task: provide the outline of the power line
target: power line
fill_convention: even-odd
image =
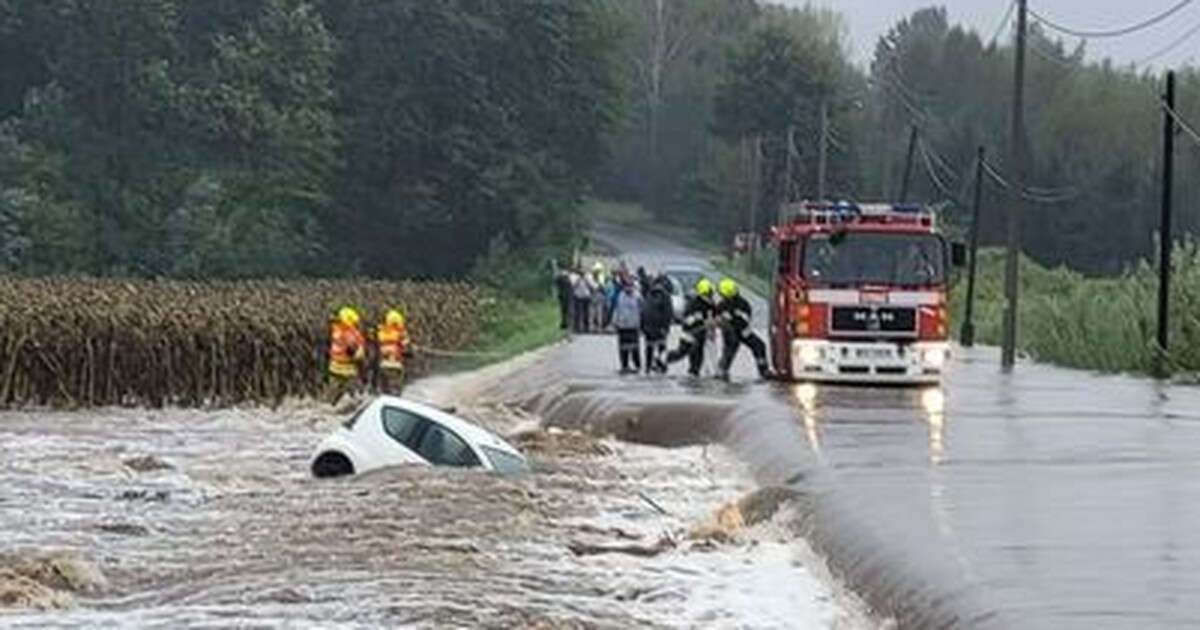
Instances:
[[[1017,5],[1017,0],[1011,0],[1007,9],[989,41],[989,46],[994,45],[998,40],[1000,36],[1011,24],[1010,19]]]
[[[1166,46],[1152,54],[1141,60],[1136,64],[1143,66],[1169,53],[1196,35],[1200,30],[1200,22],[1198,24],[1186,32],[1178,38]]]
[[[892,50],[892,62],[885,70],[884,87],[889,88],[892,95],[908,112],[918,127],[924,127],[930,120],[936,120],[922,107],[909,101],[909,97],[919,100],[914,91],[903,82],[899,70],[894,66],[898,53]],[[959,195],[955,195],[937,174],[938,166],[952,181],[960,179],[942,155],[930,147],[922,135],[917,145],[928,176],[940,193],[957,204],[963,205]],[[1082,195],[1078,189],[1072,186],[1057,188],[1042,188],[1026,187],[1016,194],[1022,198],[1035,203],[1044,204],[1056,204],[1072,200]],[[993,167],[985,161],[984,166],[990,177],[1007,190],[1013,190],[1013,186]],[[1078,63],[1068,66],[1073,70],[1079,68]],[[969,178],[963,178],[964,186],[969,182]],[[1063,65],[1067,63],[1060,60],[1052,59]]]
[[[932,147],[926,142],[925,146],[927,151],[930,152],[936,166],[939,166],[950,181],[955,181],[961,179],[958,173],[955,172],[953,168],[949,166],[949,163],[942,154]]]
[[[893,95],[904,107],[908,111],[914,122],[924,123],[929,116],[921,108],[909,102],[894,84],[890,81],[885,84],[885,87],[891,87]]]
[[[955,193],[951,191],[939,178],[936,172],[927,146],[923,138],[918,140],[917,146],[928,177],[940,193],[948,199],[961,206],[963,205],[961,201]]]
[[[1070,61],[1061,57],[1056,53],[1052,53],[1041,48],[1041,45],[1034,40],[1029,40],[1027,48],[1038,57],[1048,62],[1063,68],[1069,71],[1073,71],[1079,68],[1081,64]]]
[[[1078,198],[1082,194],[1076,187],[1067,187],[1055,189],[1027,187],[1017,192],[1016,187],[993,165],[985,159],[983,166],[987,175],[1004,190],[1018,194],[1022,199],[1039,204],[1050,205],[1068,202]]]
[[[1153,26],[1172,16],[1193,2],[1195,0],[1182,0],[1166,11],[1134,25],[1110,30],[1083,30],[1063,26],[1046,18],[1033,9],[1029,9],[1029,14],[1042,24],[1052,29],[1068,35],[1084,38],[1103,38],[1124,36]]]
[[[834,127],[831,125],[828,131],[827,137],[831,147],[843,154],[848,153],[849,149],[845,142],[840,138]]]
[[[921,96],[905,82],[901,73],[895,68],[889,69],[890,75],[885,77],[889,84],[903,96],[906,102],[918,109],[924,109],[916,105],[911,104],[915,102],[919,105],[921,102]]]
[[[1200,133],[1197,132],[1197,128],[1191,124],[1185,119],[1175,110],[1168,105],[1165,101],[1160,100],[1160,107],[1167,112],[1179,127],[1196,143],[1200,145]]]

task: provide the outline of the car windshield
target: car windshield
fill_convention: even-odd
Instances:
[[[924,286],[942,284],[945,278],[945,253],[942,238],[932,234],[911,234],[843,232],[834,234],[819,234],[810,236],[805,247],[803,269],[805,278],[814,283],[826,285],[847,285],[880,284],[906,286]]]
[[[372,403],[369,401],[360,405],[360,406],[353,415],[344,422],[343,425],[346,429],[353,429],[358,420]]]
[[[516,474],[529,472],[529,468],[527,463],[524,459],[510,453],[497,449],[481,445],[480,447],[491,463],[494,470],[501,474]]]
[[[665,274],[677,280],[681,287],[684,293],[689,293],[693,292],[696,285],[704,276],[702,272],[691,270],[677,270],[673,271],[669,271]]]

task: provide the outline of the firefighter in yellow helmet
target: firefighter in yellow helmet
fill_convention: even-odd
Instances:
[[[327,397],[331,404],[336,404],[339,399],[357,386],[360,375],[360,368],[366,356],[366,345],[364,336],[359,327],[360,317],[357,311],[351,306],[345,306],[339,310],[330,327],[328,366],[330,381]]]
[[[752,352],[761,378],[768,380],[774,378],[768,363],[765,343],[752,331],[752,314],[751,305],[741,294],[735,281],[730,278],[724,278],[719,282],[718,289],[721,299],[716,309],[717,319],[722,329],[723,339],[723,351],[719,366],[718,378],[728,380],[730,367],[741,345],[746,345]]]
[[[689,362],[689,375],[698,376],[704,359],[704,351],[709,323],[715,315],[714,289],[711,280],[702,277],[697,283],[694,295],[689,298],[682,317],[682,331],[678,347],[667,355],[666,362],[671,365],[687,356]]]
[[[406,321],[403,310],[396,307],[387,311],[384,320],[376,329],[376,339],[378,343],[378,383],[380,391],[385,394],[400,395],[403,389],[404,381],[405,359],[409,354]]]

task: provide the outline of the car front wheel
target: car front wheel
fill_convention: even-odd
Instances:
[[[313,476],[317,478],[329,478],[353,475],[354,471],[353,465],[349,459],[341,453],[335,452],[327,452],[322,454],[313,462],[312,469]]]

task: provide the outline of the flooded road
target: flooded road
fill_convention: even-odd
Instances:
[[[1200,394],[1191,387],[1170,387],[1138,379],[1092,375],[1026,363],[1011,377],[998,376],[996,352],[971,352],[958,362],[943,392],[914,392],[797,386],[774,394],[781,404],[796,407],[810,453],[822,463],[833,510],[855,523],[913,586],[924,582],[930,605],[946,606],[942,618],[965,614],[981,625],[1032,628],[1180,628],[1200,625],[1200,607],[1190,595],[1200,591]]]

